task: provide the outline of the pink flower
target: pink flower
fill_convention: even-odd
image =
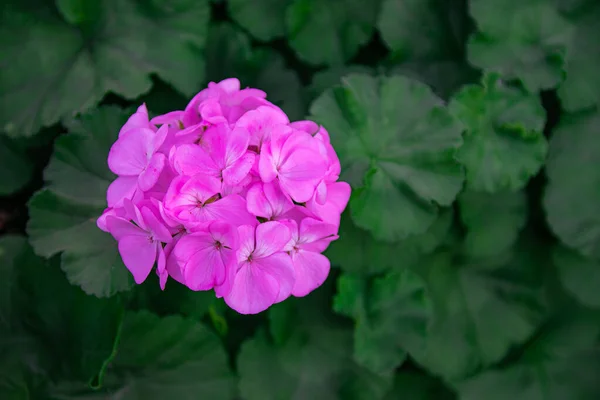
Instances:
[[[271,134],[271,141],[262,146],[259,162],[259,171],[261,179],[266,183],[270,182],[277,178],[283,191],[291,196],[294,201],[301,203],[308,201],[313,195],[316,187],[322,179],[326,171],[327,164],[319,151],[319,145],[313,137],[306,133],[287,127],[275,130]]]
[[[181,269],[184,282],[189,288],[195,291],[215,289],[216,296],[221,297],[230,291],[233,278],[237,264],[236,252],[239,246],[239,240],[237,228],[230,224],[218,221],[213,221],[205,229],[184,236],[179,240],[174,249],[174,255]]]
[[[265,310],[273,304],[285,300],[291,293],[294,283],[294,270],[290,256],[282,251],[284,247],[291,238],[291,233],[285,225],[279,222],[272,221],[259,225],[255,228],[251,226],[242,226],[238,228],[240,240],[240,246],[238,252],[238,263],[231,290],[224,298],[226,303],[241,314],[254,314]]]
[[[157,151],[164,141],[168,131],[168,126],[165,125],[156,132],[146,128],[132,129],[124,133],[115,143],[111,148],[108,157],[108,163],[110,170],[121,177],[137,177],[137,184],[142,191],[147,191],[156,183],[163,168],[166,160],[165,154],[157,153]]]
[[[221,184],[218,179],[207,175],[198,174],[191,177],[181,175],[173,180],[165,196],[165,209],[172,218],[182,223],[194,226],[211,221],[219,220],[231,223],[237,226],[246,224],[255,225],[257,221],[255,217],[247,211],[245,198],[233,193],[222,198],[220,194]]]
[[[109,215],[106,219],[106,225],[108,230],[118,242],[118,249],[125,265],[132,274],[137,285],[144,282],[156,261],[158,260],[158,269],[164,269],[166,260],[162,244],[171,242],[172,238],[168,230],[156,214],[148,206],[140,209],[129,201],[125,202],[128,212],[128,219]]]
[[[291,240],[286,246],[286,250],[290,253],[293,264],[295,276],[295,282],[292,291],[292,295],[299,297],[303,297],[318,287],[324,282],[328,275],[330,270],[330,263],[326,256],[321,254],[327,247],[330,242],[337,239],[337,226],[323,222],[310,218],[304,218],[299,226],[295,221],[289,221],[285,224],[291,229]]]
[[[203,137],[204,147],[192,144],[179,146],[174,154],[173,160],[174,168],[182,174],[191,176],[199,173],[203,173],[219,179],[228,185],[236,185],[246,177],[255,162],[255,155],[247,150],[249,139],[248,135],[240,130],[231,130],[227,124],[222,124],[208,130]]]
[[[183,111],[173,111],[150,119],[143,103],[124,125],[108,156],[108,166],[117,176],[107,189],[107,207],[97,221],[97,226],[115,237],[121,257],[138,284],[145,280],[155,264],[160,286],[163,291],[169,277],[192,290],[212,290],[232,308],[243,314],[258,313],[290,296],[304,296],[321,285],[328,275],[331,265],[322,253],[331,241],[336,239],[341,215],[350,197],[350,185],[339,181],[341,166],[326,129],[311,121],[290,121],[282,110],[267,100],[264,91],[251,88],[241,89],[239,80],[232,78],[217,83],[212,82],[192,99]]]

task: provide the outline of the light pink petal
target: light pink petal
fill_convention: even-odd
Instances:
[[[236,78],[227,78],[217,83],[217,85],[227,93],[232,93],[236,92],[240,90],[240,81]]]
[[[269,145],[263,145],[260,153],[258,165],[260,177],[263,182],[268,183],[274,180],[277,176],[278,172],[276,168],[276,165]]]
[[[258,259],[254,264],[255,268],[257,265],[263,272],[275,278],[279,286],[279,291],[274,302],[277,303],[282,301],[289,297],[293,289],[295,281],[295,275],[292,258],[287,253],[279,252],[267,257]]]
[[[111,171],[118,175],[129,176],[139,175],[146,167],[152,154],[155,133],[149,129],[142,128],[127,131],[114,143],[109,152],[108,159],[108,164]]]
[[[325,181],[321,181],[316,188],[314,195],[314,199],[318,204],[322,205],[326,202],[327,198],[327,185]]]
[[[124,199],[123,203],[123,207],[126,215],[126,219],[132,220],[141,228],[145,231],[147,231],[147,228],[137,205],[128,199]]]
[[[310,243],[326,239],[327,238],[335,236],[337,233],[338,227],[334,225],[311,218],[306,218],[300,223],[299,231],[300,243]]]
[[[289,119],[284,112],[277,108],[266,106],[260,106],[254,110],[246,112],[236,123],[236,130],[244,130],[249,137],[249,144],[256,146],[260,146],[266,141],[270,139],[272,130],[278,125],[284,125],[289,123]]]
[[[200,173],[218,177],[220,174],[220,170],[212,158],[209,152],[197,145],[193,144],[185,144],[178,147],[174,153],[173,162],[174,169],[181,174],[191,176]]]
[[[164,224],[163,221],[159,221],[155,213],[151,211],[148,207],[143,207],[140,211],[147,227],[152,233],[155,240],[165,243],[168,243],[172,241],[172,237],[170,232]]]
[[[120,239],[118,245],[119,252],[125,265],[132,274],[136,283],[140,284],[144,282],[148,276],[156,260],[157,254],[157,243],[150,241],[148,236],[125,236]]]
[[[127,236],[138,236],[149,237],[148,233],[139,227],[135,225],[126,219],[109,215],[106,218],[106,227],[108,231],[116,240],[120,240]]]
[[[175,246],[183,235],[177,235],[171,243],[169,243],[165,246],[164,251],[166,258],[166,269],[170,277],[174,279],[181,284],[185,284],[184,280],[179,263],[176,258],[173,250]]]
[[[270,219],[274,213],[272,207],[265,194],[263,188],[263,184],[258,183],[251,186],[247,193],[246,197],[247,203],[247,208],[249,212],[257,216],[264,218]]]
[[[197,252],[189,259],[183,268],[185,283],[189,288],[195,291],[208,290],[212,289],[217,282],[222,283],[225,279],[225,267],[219,253],[213,246]]]
[[[227,123],[227,119],[223,116],[223,112],[220,104],[217,99],[208,99],[201,103],[198,109],[202,120],[210,124],[218,124]]]
[[[247,131],[243,129],[234,129],[228,132],[226,146],[226,153],[225,157],[226,165],[230,165],[232,164],[246,153],[248,148],[249,140],[250,138]]]
[[[280,176],[279,180],[282,190],[290,196],[295,202],[300,203],[304,203],[312,198],[316,188],[318,182],[313,180],[298,180],[290,179],[285,176]]]
[[[177,126],[181,121],[183,117],[183,111],[174,111],[161,115],[157,116],[151,119],[150,122],[155,125],[162,125],[164,124],[173,126]]]
[[[298,121],[292,122],[289,124],[292,128],[303,131],[310,134],[312,136],[316,134],[319,130],[319,125],[316,123],[312,121],[306,120],[301,120],[303,121]]]
[[[239,237],[238,232],[236,226],[220,221],[215,221],[208,226],[208,230],[213,240],[217,241],[222,244],[223,247],[231,249],[237,251],[239,244]]]
[[[159,153],[155,153],[152,157],[148,165],[145,169],[139,176],[138,181],[139,188],[143,191],[147,191],[151,189],[157,182],[164,167],[166,162],[166,155]]]
[[[276,221],[269,221],[257,226],[256,231],[256,243],[253,258],[260,258],[267,257],[279,251],[281,251],[291,238],[291,233],[289,229],[286,225]]]
[[[264,311],[276,301],[280,290],[276,278],[265,272],[260,268],[256,268],[252,263],[243,263],[241,267],[236,273],[231,290],[224,298],[227,305],[241,314],[255,314]]]
[[[297,297],[303,297],[323,284],[329,274],[330,268],[330,261],[323,255],[318,253],[301,250],[292,253],[292,257],[295,275],[295,283],[293,287],[292,294]]]
[[[138,178],[135,176],[124,176],[118,177],[109,185],[107,192],[107,203],[109,207],[119,207],[122,203],[124,198],[133,199],[134,196],[138,188]]]
[[[225,184],[232,185],[236,185],[242,181],[248,174],[252,168],[255,162],[256,156],[252,152],[248,152],[238,159],[232,164],[224,169],[222,172],[223,179]]]
[[[148,112],[145,103],[138,107],[137,112],[131,115],[127,121],[120,130],[118,136],[120,137],[126,132],[133,129],[140,128],[150,128],[149,123],[148,116]]]
[[[239,238],[238,261],[245,262],[253,252],[255,248],[255,227],[250,225],[245,225],[237,227]]]
[[[246,200],[238,194],[232,194],[214,202],[206,205],[203,208],[205,221],[212,220],[221,220],[236,226],[247,225],[256,225],[257,221],[255,217],[247,211]]]
[[[157,246],[158,252],[157,273],[159,277],[159,283],[161,290],[164,290],[165,288],[168,277],[168,273],[166,269],[166,259],[165,252],[161,245]]]

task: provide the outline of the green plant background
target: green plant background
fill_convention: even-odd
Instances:
[[[600,398],[600,73],[600,2],[596,0],[54,0],[4,0],[0,10],[0,399],[47,399],[440,400],[583,400]],[[105,190],[114,177],[105,165],[108,151],[127,115],[144,101],[153,115],[181,108],[208,82],[237,76],[244,86],[259,87],[294,119],[311,118],[327,126],[342,164],[342,178],[353,186],[353,195],[341,221],[340,238],[326,252],[334,267],[325,285],[305,298],[288,300],[257,316],[239,316],[208,292],[191,292],[171,280],[161,293],[155,276],[136,287],[117,254],[115,240],[95,227],[95,219],[105,207]]]

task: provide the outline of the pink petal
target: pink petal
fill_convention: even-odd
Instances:
[[[108,164],[111,171],[118,175],[129,176],[139,175],[144,170],[148,163],[153,151],[153,145],[155,137],[155,133],[149,129],[142,128],[127,131],[114,143],[109,152],[108,159]]]
[[[164,154],[156,153],[152,157],[145,170],[140,173],[138,180],[138,184],[141,190],[146,191],[150,190],[157,182],[164,167],[166,162],[166,157]]]
[[[198,145],[192,144],[185,144],[178,147],[174,153],[173,164],[174,169],[181,174],[191,176],[200,173],[206,174],[217,177],[220,175],[220,170],[213,160],[208,151]]]
[[[161,245],[157,246],[158,254],[157,273],[159,277],[159,283],[161,290],[164,290],[165,288],[168,277],[168,273],[166,269],[166,259],[165,252]]]
[[[254,164],[256,157],[254,153],[248,152],[238,159],[231,165],[225,168],[222,172],[223,180],[225,184],[232,185],[236,185],[244,179],[248,174],[252,168]]]
[[[148,112],[145,103],[138,107],[137,112],[131,115],[127,121],[120,130],[118,136],[121,137],[125,133],[130,130],[138,128],[150,128],[149,123],[148,116]]]
[[[183,235],[177,235],[171,243],[169,243],[165,246],[164,251],[166,258],[166,269],[170,277],[174,279],[181,284],[185,284],[184,280],[179,263],[173,251],[175,246]]]
[[[145,223],[150,232],[152,232],[154,239],[164,243],[168,243],[172,241],[172,237],[170,232],[164,224],[163,221],[159,221],[155,214],[148,207],[144,207],[140,210]]]
[[[257,221],[255,217],[247,211],[246,200],[238,194],[232,194],[214,202],[206,205],[202,208],[203,212],[203,221],[220,220],[224,221],[236,226],[247,225],[256,225]]]
[[[303,297],[323,284],[329,274],[330,268],[330,261],[323,255],[318,253],[301,250],[292,253],[292,257],[295,275],[295,283],[293,287],[292,294],[297,297]]]
[[[173,126],[177,126],[181,121],[183,117],[183,111],[172,111],[155,117],[150,120],[150,123],[156,125],[162,125],[164,124]]]
[[[227,123],[227,119],[223,116],[223,112],[219,103],[217,99],[208,99],[201,103],[198,109],[202,120],[208,123],[213,124],[218,124]]]
[[[273,181],[277,176],[278,172],[276,166],[270,147],[264,144],[260,153],[258,165],[261,180],[266,183]]]
[[[195,253],[187,262],[183,268],[185,283],[189,288],[195,291],[210,290],[217,284],[221,284],[225,279],[225,267],[218,251],[215,250],[213,246]]]
[[[118,207],[122,205],[123,199],[127,198],[129,199],[133,199],[135,195],[138,188],[138,178],[135,176],[121,176],[123,177],[118,177],[112,182],[108,188],[107,193],[107,203],[109,207]]]
[[[217,85],[227,93],[232,93],[236,92],[240,90],[240,81],[236,78],[227,78],[217,83]]]
[[[234,130],[244,130],[249,137],[249,145],[260,146],[266,141],[270,139],[273,128],[279,125],[285,125],[289,123],[289,120],[285,113],[279,109],[267,106],[260,106],[254,110],[246,112],[236,123]]]
[[[147,232],[139,227],[133,224],[128,220],[124,218],[112,216],[106,216],[106,226],[108,231],[116,240],[120,240],[127,236],[141,236],[145,238],[149,236]]]
[[[262,258],[267,257],[277,252],[282,250],[289,241],[291,237],[291,232],[287,226],[277,221],[270,221],[259,225],[256,229],[256,242],[255,249],[253,253],[253,258]]]
[[[312,121],[306,120],[301,120],[303,121],[299,121],[291,122],[289,125],[295,129],[303,131],[310,134],[312,136],[316,134],[319,130],[319,125],[316,123]]]
[[[253,252],[255,248],[255,227],[250,225],[245,225],[237,227],[239,238],[238,261],[245,262]]]
[[[295,275],[292,258],[287,254],[282,252],[278,252],[268,257],[258,259],[253,266],[257,266],[264,272],[275,278],[279,286],[279,291],[274,302],[277,303],[282,301],[289,297],[293,289],[295,281]]]
[[[299,229],[299,235],[301,243],[311,243],[322,240],[327,240],[327,238],[335,236],[337,233],[338,227],[334,225],[311,218],[305,218],[301,223]]]
[[[125,265],[132,274],[136,283],[139,284],[143,283],[148,276],[156,260],[157,254],[157,243],[150,241],[148,236],[124,236],[119,241],[118,246],[119,252]]]
[[[255,314],[264,311],[274,303],[278,296],[280,289],[276,278],[265,272],[260,268],[255,268],[253,264],[249,263],[243,263],[235,276],[231,291],[223,297],[227,305],[241,314]]]
[[[233,129],[227,133],[226,151],[225,158],[225,165],[231,165],[246,153],[248,148],[250,138],[247,131],[243,129]]]

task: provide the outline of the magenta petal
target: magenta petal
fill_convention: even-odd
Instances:
[[[213,247],[209,247],[195,253],[188,261],[185,265],[183,270],[184,274],[185,284],[191,289],[195,291],[209,290],[213,288],[217,282],[222,283],[225,279],[225,267],[218,251]]]
[[[260,258],[255,265],[259,267],[263,272],[275,278],[279,286],[279,291],[273,303],[277,303],[282,301],[289,297],[293,289],[295,282],[295,275],[292,258],[288,254],[280,252],[265,258]]]
[[[176,258],[173,250],[175,246],[178,242],[180,237],[174,239],[172,242],[167,244],[164,249],[165,254],[166,258],[166,269],[170,277],[174,279],[181,284],[185,284],[180,265]]]
[[[253,256],[256,258],[260,258],[267,257],[279,251],[281,251],[291,238],[291,233],[289,229],[285,224],[275,221],[269,221],[257,226],[256,231],[256,243]]]
[[[221,199],[213,203],[207,204],[202,208],[205,214],[205,220],[221,220],[236,226],[247,225],[256,225],[257,221],[255,217],[247,211],[246,201],[240,195],[232,194]]]
[[[147,227],[152,233],[155,240],[166,243],[172,242],[172,237],[168,229],[164,224],[163,221],[159,221],[156,215],[147,207],[143,207],[140,211]]]
[[[237,311],[241,314],[255,314],[264,311],[276,301],[279,293],[279,284],[276,278],[265,272],[260,268],[256,268],[252,263],[243,263],[235,276],[231,290],[224,298],[225,302],[233,309]]]
[[[157,246],[158,252],[157,273],[159,277],[159,283],[161,290],[164,290],[165,288],[168,277],[168,273],[166,269],[166,258],[164,250],[161,246]]]
[[[144,171],[140,173],[138,180],[138,184],[141,190],[146,191],[150,190],[157,182],[164,167],[166,162],[166,155],[158,153],[153,155],[148,165]]]
[[[131,115],[127,121],[122,127],[119,132],[119,138],[128,131],[133,129],[140,128],[149,128],[148,112],[145,103],[138,107],[137,112]]]
[[[175,152],[173,159],[173,166],[175,170],[181,174],[191,176],[195,175],[199,173],[208,174],[214,176],[220,173],[219,169],[207,151],[203,148],[194,144],[185,144],[178,147]]]
[[[273,181],[277,176],[278,172],[276,168],[275,162],[269,146],[267,144],[262,146],[261,152],[259,158],[258,167],[260,175],[262,181],[266,183]]]
[[[132,274],[136,283],[140,284],[144,282],[148,276],[156,260],[157,254],[157,243],[150,241],[148,236],[125,236],[120,239],[118,245],[119,252],[125,265]]]
[[[127,198],[129,199],[133,199],[138,188],[138,178],[135,176],[123,176],[121,177],[117,177],[109,186],[107,192],[107,203],[109,207],[119,207],[122,203],[123,199]]]
[[[127,236],[141,236],[146,238],[148,237],[148,233],[139,227],[124,218],[112,216],[106,216],[106,226],[109,232],[116,240],[120,240]]]
[[[303,297],[323,284],[329,274],[330,268],[330,263],[326,256],[319,253],[300,250],[292,254],[293,263],[295,274],[295,283],[293,287],[292,294],[297,297]]]
[[[127,131],[114,143],[109,152],[108,159],[108,164],[111,171],[117,175],[128,176],[139,175],[146,167],[153,149],[153,145],[155,133],[149,129],[142,128]]]
[[[229,185],[235,185],[241,182],[248,174],[252,168],[254,164],[256,156],[252,153],[248,152],[240,158],[230,166],[229,166],[222,171],[222,174],[224,182]]]

